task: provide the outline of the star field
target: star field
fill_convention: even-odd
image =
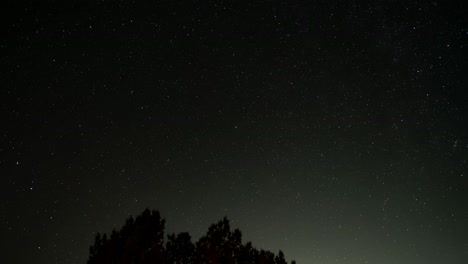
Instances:
[[[468,108],[466,44],[468,35],[467,6],[461,1],[349,1],[345,3],[330,1],[247,3],[224,1],[104,1],[30,2],[7,5],[2,23],[1,56],[1,123],[0,233],[1,263],[85,263],[95,232],[108,232],[123,225],[128,215],[137,215],[147,207],[159,210],[166,221],[166,233],[188,231],[196,238],[202,236],[210,224],[225,216],[256,246],[274,251],[283,250],[288,261],[294,259],[299,263],[379,263],[445,263],[460,264],[468,262],[468,212],[467,208]]]

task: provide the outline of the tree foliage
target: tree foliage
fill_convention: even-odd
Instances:
[[[177,234],[171,234],[167,236],[167,241],[164,241],[165,220],[161,218],[158,211],[146,209],[143,213],[134,219],[133,217],[128,218],[125,224],[119,231],[113,230],[109,238],[104,234],[97,233],[93,244],[90,248],[90,255],[87,264],[118,264],[131,263],[182,264],[287,264],[283,252],[279,251],[278,256],[271,252],[254,248],[251,242],[242,243],[242,234],[239,229],[231,230],[229,220],[225,218],[209,227],[208,232],[195,243],[192,242],[190,234],[185,232]]]

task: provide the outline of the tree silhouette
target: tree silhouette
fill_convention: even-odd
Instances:
[[[239,255],[241,247],[241,232],[237,229],[231,232],[229,222],[229,221],[226,217],[217,223],[210,226],[208,233],[197,242],[197,250],[199,259],[197,259],[199,263],[224,263],[228,264],[235,263]]]
[[[242,245],[242,234],[239,229],[231,230],[229,221],[226,217],[220,221],[210,226],[206,235],[202,237],[194,244],[189,233],[172,234],[167,236],[167,241],[164,245],[164,234],[165,220],[161,218],[159,212],[147,209],[136,218],[130,217],[120,231],[113,230],[109,239],[106,234],[96,233],[94,244],[90,248],[90,256],[87,264],[113,263],[118,264],[131,263],[192,264],[287,264],[283,252],[279,251],[277,256],[271,252],[254,248],[251,242]]]
[[[164,227],[165,221],[161,219],[158,211],[151,211],[147,209],[135,219],[130,217],[120,231],[113,230],[110,239],[108,240],[105,233],[101,239],[99,232],[96,236],[94,245],[90,249],[90,257],[88,261],[89,264],[96,263],[165,263],[164,234]]]
[[[183,232],[185,233],[179,233],[176,237],[175,234],[168,235],[168,240],[166,244],[167,263],[182,264],[189,263],[194,263],[195,247],[191,241],[191,237],[189,233]]]

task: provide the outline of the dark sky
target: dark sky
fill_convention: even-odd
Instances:
[[[467,5],[457,1],[310,1],[298,2],[279,1],[116,1],[33,1],[12,5],[12,1],[2,8],[1,69],[1,114],[0,243],[2,263],[85,263],[95,232],[108,232],[121,226],[129,215],[136,215],[146,208],[159,209],[166,222],[166,232],[190,231],[195,240],[207,230],[208,226],[226,215],[255,246],[276,251],[282,248],[288,260],[295,259],[298,263],[455,264],[468,263],[468,85],[467,44],[468,32]]]

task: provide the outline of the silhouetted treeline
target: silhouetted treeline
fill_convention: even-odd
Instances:
[[[167,236],[167,241],[164,241],[165,220],[161,218],[159,211],[146,210],[136,218],[130,217],[120,231],[113,230],[110,236],[97,234],[94,243],[90,248],[90,256],[87,264],[104,263],[114,264],[133,263],[195,264],[287,264],[283,252],[279,251],[278,256],[271,252],[254,248],[251,242],[243,244],[240,230],[231,231],[229,220],[225,218],[217,223],[210,226],[206,235],[200,238],[198,242],[192,243],[189,233],[172,234]]]

